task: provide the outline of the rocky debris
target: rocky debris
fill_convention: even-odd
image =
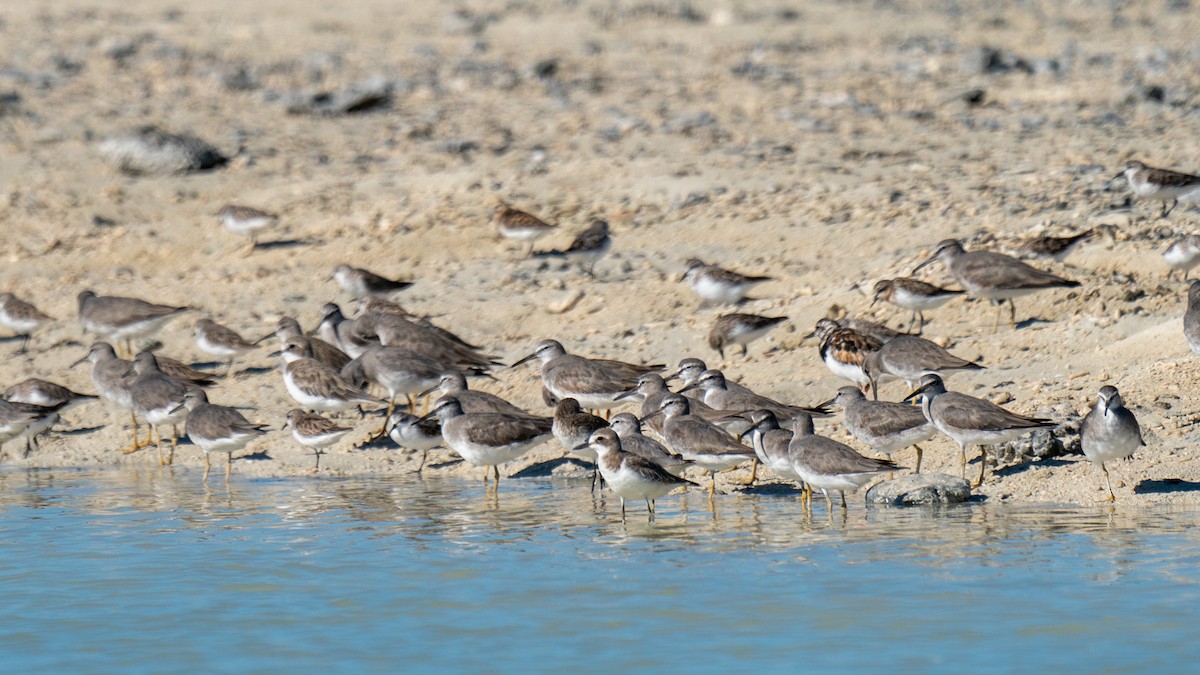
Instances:
[[[1079,432],[1082,418],[1076,417],[1065,421],[1052,429],[1041,429],[1017,439],[992,447],[992,452],[1002,464],[1029,461],[1043,460],[1081,452]]]
[[[286,109],[289,114],[338,115],[359,113],[383,107],[390,103],[394,87],[394,82],[381,78],[373,78],[346,87],[338,91],[317,93],[309,95],[295,94],[287,99]]]
[[[210,169],[225,165],[229,160],[214,147],[198,137],[187,134],[174,134],[153,126],[144,126],[137,129],[112,136],[102,141],[99,146],[99,153],[105,161],[122,172],[131,175],[170,175]]]
[[[1009,73],[1014,71],[1028,74],[1049,73],[1057,73],[1062,70],[1061,65],[1057,60],[1044,58],[1028,59],[1020,56],[1010,51],[989,46],[980,46],[967,51],[962,57],[962,68],[967,74],[982,75],[989,75]]]
[[[970,483],[965,479],[945,474],[910,474],[882,482],[872,487],[866,494],[866,503],[896,506],[911,506],[961,503],[971,497]]]

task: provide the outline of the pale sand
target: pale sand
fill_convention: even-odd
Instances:
[[[1116,234],[1085,245],[1065,264],[1035,263],[1084,283],[1078,291],[1051,291],[1019,301],[1018,314],[1047,320],[991,335],[992,307],[956,301],[930,314],[926,334],[989,370],[952,377],[950,387],[985,397],[1011,395],[1013,411],[1061,418],[1086,412],[1101,384],[1116,384],[1142,423],[1150,446],[1111,470],[1121,504],[1200,503],[1193,390],[1200,366],[1181,336],[1184,284],[1164,281],[1166,236],[1192,231],[1196,210],[1180,207],[1164,222],[1155,203],[1122,208],[1127,193],[1106,183],[1128,157],[1195,172],[1192,107],[1125,101],[1135,82],[1165,85],[1168,102],[1195,85],[1194,19],[1137,5],[1117,16],[1088,3],[1000,13],[979,1],[948,17],[941,2],[903,13],[879,3],[813,2],[781,15],[784,4],[583,2],[458,14],[446,3],[211,2],[167,8],[155,0],[72,2],[12,4],[3,15],[6,56],[0,86],[22,100],[1,119],[0,283],[61,320],[35,337],[29,356],[11,356],[18,343],[1,344],[0,384],[37,376],[92,392],[85,367],[65,370],[92,342],[75,321],[74,295],[83,288],[202,308],[162,332],[165,354],[207,362],[191,340],[191,322],[207,315],[256,338],[289,313],[311,328],[326,300],[353,309],[328,277],[336,263],[347,262],[418,282],[396,298],[511,362],[547,336],[584,355],[671,363],[694,354],[769,395],[807,405],[828,398],[840,385],[801,338],[833,305],[904,326],[908,313],[868,304],[875,279],[908,274],[940,239],[981,235],[999,250],[1044,226],[1061,235],[1107,222]],[[718,310],[696,311],[697,300],[677,278],[690,256],[773,277],[741,311],[789,316],[791,321],[751,348],[751,357],[718,361],[703,340]],[[227,169],[170,178],[125,178],[101,162],[97,139],[146,123],[201,136],[235,157]],[[611,222],[615,244],[592,281],[571,270],[515,259],[519,247],[496,242],[486,217],[495,195],[563,226],[538,248],[562,247],[595,216]],[[7,447],[6,466],[153,465],[154,453],[119,454],[125,431],[106,404],[71,412],[65,429],[110,425],[91,434],[51,435],[29,460]],[[978,492],[995,501],[1091,503],[1103,496],[1101,472],[1078,456],[1026,466],[989,479]],[[405,80],[390,110],[346,117],[288,116],[279,94],[337,89],[376,76]],[[276,369],[224,382],[210,394],[215,403],[256,406],[250,416],[278,427],[291,403]],[[241,253],[245,241],[221,229],[214,213],[229,201],[279,211],[284,224],[260,240],[316,240],[312,245]],[[964,54],[980,44],[1006,48],[1027,59],[1058,58],[1062,72],[983,75],[963,71]],[[238,476],[294,475],[312,466],[286,432],[278,430],[249,449],[268,452],[273,461],[235,461]],[[322,460],[329,474],[403,473],[416,459],[384,448],[355,452],[347,443]],[[503,372],[486,388],[543,411],[532,365]],[[957,450],[944,438],[927,446],[926,469],[957,471]],[[261,88],[236,92],[220,82],[243,66]],[[506,475],[562,454],[548,444],[506,470]],[[191,471],[204,463],[198,448],[182,446],[175,464]],[[483,471],[445,462],[436,450],[432,469],[476,477]],[[987,90],[983,106],[970,107],[957,97],[976,86]],[[584,297],[565,314],[548,311],[577,289]],[[553,80],[539,80],[533,66],[557,58]],[[270,346],[238,366],[270,367]],[[922,278],[947,285],[945,269],[935,264]],[[462,140],[477,146],[465,155],[446,151]],[[1183,62],[1156,65],[1157,50]],[[818,428],[845,441],[835,424]],[[352,438],[365,439],[371,419]]]

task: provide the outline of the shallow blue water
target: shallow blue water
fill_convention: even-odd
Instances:
[[[190,471],[43,471],[0,472],[0,647],[6,671],[240,672],[446,670],[511,671],[686,669],[699,672],[796,669],[1009,670],[1034,666],[1114,671],[1189,663],[1197,656],[1192,639],[1200,576],[1195,510],[1067,509],[974,505],[937,510],[851,509],[847,516],[829,519],[820,504],[809,521],[790,495],[718,496],[715,519],[700,493],[660,500],[658,524],[647,525],[642,510],[631,503],[628,524],[621,525],[617,502],[592,500],[585,483],[526,479],[505,482],[496,500],[486,498],[479,483],[454,479],[301,479],[212,481],[206,489]]]

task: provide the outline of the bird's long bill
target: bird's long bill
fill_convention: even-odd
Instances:
[[[535,352],[524,357],[510,365],[509,368],[515,368],[537,358],[537,353]]]
[[[663,414],[661,410],[657,410],[645,416],[639,418],[639,423],[644,423],[648,420],[660,415]]]
[[[902,399],[902,402],[908,402],[912,401],[924,393],[924,388],[918,388],[912,392]]]
[[[635,396],[638,394],[637,388],[625,391],[620,393],[614,397],[614,401],[621,400]]]
[[[281,350],[277,350],[267,354],[268,358],[274,358],[282,356],[282,352]]]
[[[121,378],[124,379],[129,377],[135,374],[135,367],[130,367],[127,371],[122,374]]]
[[[764,425],[766,421],[766,418],[764,418],[741,433],[737,438],[739,442],[743,440]]]
[[[836,400],[836,397],[820,403],[816,405],[813,409],[824,412],[830,412]]]
[[[428,413],[422,417],[415,422],[417,423],[425,422],[436,418],[437,414],[436,410],[435,410]]]
[[[176,406],[169,411],[169,414],[175,414],[186,406],[186,403],[180,403],[180,404]]]
[[[668,383],[680,378],[682,371],[677,371],[664,378],[664,383]]]
[[[72,363],[69,367],[74,368],[89,360],[88,359],[90,354],[89,354]]]
[[[421,398],[427,396],[438,390],[440,387],[440,383],[432,387],[419,393],[416,397]]]
[[[682,388],[678,393],[682,393],[693,390],[699,387],[700,385],[699,381],[693,383]]]
[[[937,256],[935,252],[935,254],[914,268],[912,272],[914,275],[920,270],[929,265],[937,260]]]
[[[578,452],[586,450],[590,447],[590,442],[586,442],[572,448],[572,452]]]
[[[276,334],[273,332],[256,339],[253,344],[257,345],[270,338]]]
[[[1125,177],[1125,172],[1123,169],[1122,171],[1111,178],[1110,181],[1115,181]]]

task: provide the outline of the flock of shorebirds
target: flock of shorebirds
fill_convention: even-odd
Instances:
[[[943,379],[958,371],[982,368],[919,336],[926,314],[962,294],[1009,305],[1008,322],[1016,324],[1015,298],[1036,292],[1076,287],[1080,284],[997,252],[967,251],[958,240],[945,240],[914,271],[940,262],[962,289],[946,289],[909,277],[880,280],[873,297],[912,312],[908,334],[865,321],[821,319],[813,330],[822,360],[833,374],[849,381],[831,400],[811,405],[786,404],[756,393],[695,358],[684,359],[666,376],[663,364],[636,364],[572,354],[558,341],[546,338],[510,367],[539,361],[544,403],[555,410],[553,417],[534,414],[492,394],[468,388],[468,377],[489,375],[500,363],[481,349],[389,299],[410,284],[340,264],[332,278],[360,303],[357,316],[348,319],[336,304],[325,305],[319,326],[306,332],[294,318],[281,317],[273,333],[253,341],[205,317],[194,324],[197,348],[228,363],[276,337],[284,387],[296,403],[284,422],[296,441],[315,452],[318,470],[322,452],[353,432],[352,416],[328,417],[324,414],[385,407],[381,431],[401,447],[422,452],[445,446],[499,481],[500,466],[551,440],[594,463],[593,489],[598,478],[621,498],[623,520],[626,499],[645,500],[652,521],[655,500],[690,482],[682,473],[694,467],[711,473],[707,493],[713,498],[717,473],[751,462],[750,483],[760,462],[781,478],[802,483],[805,497],[818,488],[832,510],[831,492],[857,491],[878,475],[902,470],[893,460],[872,458],[815,431],[813,420],[840,411],[843,428],[873,452],[887,456],[913,446],[919,474],[923,444],[940,432],[960,447],[960,468],[965,477],[968,447],[982,448],[977,486],[987,477],[987,447],[1056,425],[947,388]],[[248,421],[243,409],[210,403],[206,391],[218,377],[148,350],[133,353],[132,346],[189,309],[85,291],[78,294],[78,320],[83,330],[100,338],[76,364],[89,362],[98,398],[35,378],[11,386],[0,400],[0,444],[24,438],[27,449],[72,406],[103,398],[131,416],[132,434],[127,454],[155,444],[161,464],[171,464],[180,430],[205,453],[207,481],[213,452],[225,455],[228,481],[233,454],[268,432],[269,426]],[[1144,446],[1138,423],[1113,386],[1104,386],[1081,428],[1081,450],[1102,469],[1109,501],[1115,499],[1106,465]],[[565,250],[534,252],[534,242],[557,228],[535,216],[500,203],[492,211],[499,235],[527,245],[526,255],[574,260],[588,275],[613,245],[607,224],[596,220]],[[1178,203],[1200,197],[1200,177],[1128,163],[1122,174],[1137,197],[1163,202],[1162,217]],[[681,278],[706,304],[737,305],[766,277],[746,276],[693,258]],[[733,346],[743,350],[785,318],[733,313],[718,317],[707,342],[720,355]],[[12,293],[0,294],[0,323],[18,334],[24,351],[32,334],[52,319]],[[252,238],[278,220],[272,213],[231,205],[218,213],[226,228]],[[1191,282],[1184,330],[1191,348],[1200,354],[1200,280]],[[1200,242],[1185,237],[1164,254],[1172,269],[1186,272],[1200,260]],[[1032,252],[1059,257],[1085,236],[1045,238],[1031,245]],[[877,400],[880,384],[894,379],[906,382],[912,391],[902,402]],[[417,398],[440,394],[426,415],[415,415]],[[639,407],[637,414],[611,412],[628,403]],[[149,427],[142,440],[139,420]],[[170,429],[169,450],[162,436]]]

